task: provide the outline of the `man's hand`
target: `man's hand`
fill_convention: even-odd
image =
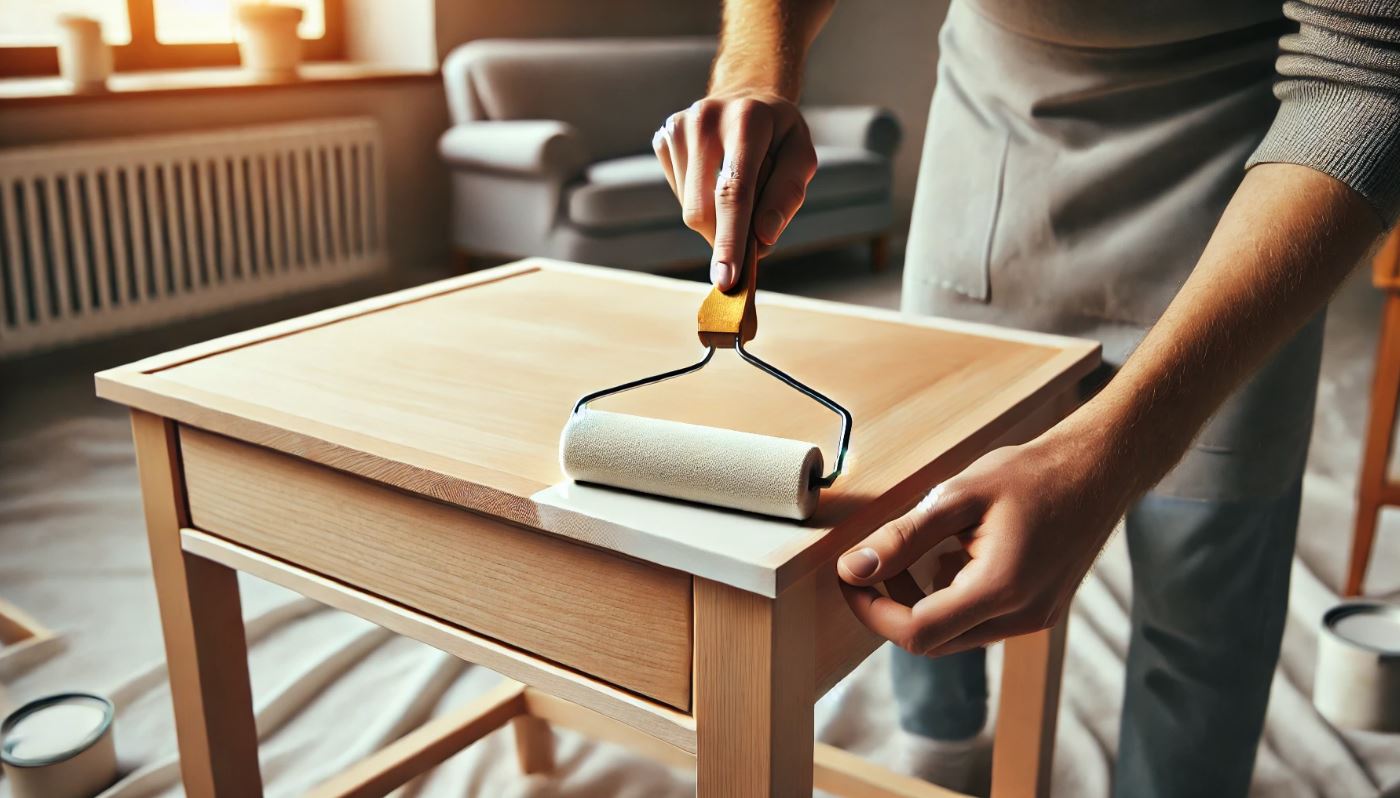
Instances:
[[[810,133],[795,104],[775,94],[743,92],[709,96],[672,115],[653,137],[653,148],[681,205],[684,223],[712,244],[711,281],[723,291],[732,288],[743,264],[751,225],[762,252],[774,244],[801,205],[817,164]]]
[[[1377,216],[1358,193],[1333,178],[1309,168],[1287,164],[1261,164],[1248,171],[1196,267],[1165,313],[1106,387],[1053,429],[1026,445],[995,450],[937,489],[918,509],[882,528],[841,558],[837,567],[853,611],[872,630],[919,654],[942,655],[1046,627],[1063,615],[1076,588],[1126,508],[1168,472],[1229,393],[1322,307],[1343,278],[1375,242],[1382,229]],[[867,587],[906,568],[942,539],[957,535],[970,559],[953,574],[939,573],[936,590],[909,609]]]
[[[913,653],[937,657],[1045,628],[1056,622],[1068,608],[1070,600],[1133,496],[1136,487],[1124,480],[1125,470],[1106,467],[1104,448],[1094,441],[1049,434],[1028,444],[1002,448],[985,455],[962,473],[935,488],[914,510],[877,530],[840,559],[838,569],[850,608],[867,627]],[[911,608],[878,594],[870,587],[906,569],[942,540],[956,536],[966,553],[959,568],[942,557],[934,591]]]

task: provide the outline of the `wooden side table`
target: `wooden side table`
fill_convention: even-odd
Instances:
[[[833,559],[874,527],[912,506],[927,488],[995,445],[1035,435],[1071,407],[1078,381],[1098,364],[1098,344],[761,294],[762,327],[752,349],[849,406],[856,420],[849,468],[807,524],[765,520],[560,482],[556,440],[574,400],[588,390],[684,363],[697,349],[691,322],[704,285],[548,261],[528,261],[384,296],[170,353],[96,375],[99,395],[130,406],[169,666],[184,781],[190,796],[254,796],[261,790],[236,571],[244,570],[501,673],[511,681],[460,711],[429,723],[318,789],[321,796],[380,796],[508,721],[514,725],[524,771],[551,768],[550,725],[570,727],[695,770],[702,797],[809,796],[814,785],[845,796],[946,796],[950,793],[813,742],[813,703],[881,643],[856,622],[841,597]],[[835,438],[828,412],[733,359],[718,357],[700,374],[608,400],[611,408],[821,441]],[[1008,641],[994,760],[995,796],[1046,795],[1065,631],[1060,627]]]
[[[1389,479],[1388,470],[1400,391],[1400,229],[1393,231],[1373,261],[1373,285],[1385,293],[1385,306],[1376,357],[1362,467],[1358,484],[1358,502],[1353,540],[1343,596],[1352,597],[1360,595],[1370,557],[1381,508],[1385,506],[1400,506],[1400,484]]]

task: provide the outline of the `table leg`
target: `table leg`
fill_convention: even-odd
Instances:
[[[1043,798],[1049,796],[1057,714],[1068,617],[1052,628],[1031,634],[1007,639],[1004,644],[1001,695],[994,742],[991,793],[993,798]]]
[[[701,798],[750,798],[809,797],[812,792],[814,741],[814,582],[808,578],[773,599],[702,579],[695,579],[695,656],[693,709],[697,731],[697,795]]]
[[[528,714],[521,714],[511,719],[516,742],[517,759],[521,772],[527,774],[550,773],[554,768],[554,741],[552,728],[548,722]]]
[[[175,424],[163,418],[134,410],[132,424],[154,575],[164,637],[184,787],[190,798],[243,798],[262,795],[245,637],[236,572],[224,566],[183,552],[179,530],[188,523]]]

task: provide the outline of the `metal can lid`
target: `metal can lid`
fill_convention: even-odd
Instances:
[[[1371,601],[1356,601],[1343,603],[1333,607],[1324,613],[1322,623],[1324,630],[1331,635],[1351,645],[1379,654],[1385,658],[1400,658],[1400,606]]]
[[[0,724],[0,761],[14,767],[41,767],[71,758],[89,748],[106,734],[114,718],[114,705],[105,698],[90,693],[68,692],[48,696],[30,701],[13,712]]]

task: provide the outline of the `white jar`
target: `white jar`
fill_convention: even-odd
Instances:
[[[60,73],[64,79],[70,82],[75,92],[102,91],[106,89],[106,82],[112,71],[112,55],[110,47],[103,41],[100,22],[96,19],[75,15],[60,15],[57,19],[60,36],[58,50]]]
[[[286,80],[295,78],[301,58],[301,42],[297,30],[303,15],[302,8],[285,5],[245,3],[237,6],[237,20],[240,27],[239,45],[242,64],[255,78],[262,80]]]

